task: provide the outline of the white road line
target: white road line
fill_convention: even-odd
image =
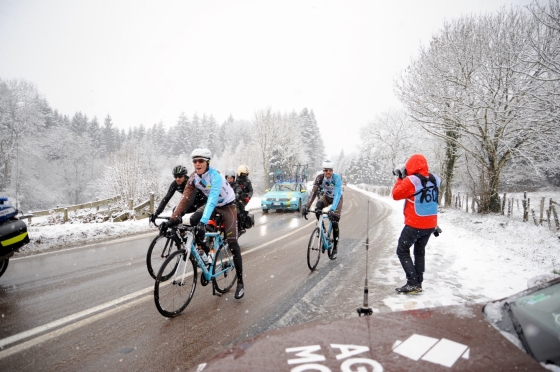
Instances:
[[[147,293],[153,290],[153,287],[149,287],[130,294],[94,307],[60,319],[49,323],[9,337],[0,340],[0,349],[4,348],[7,345],[37,334],[63,325],[81,318],[106,309]]]
[[[0,351],[0,360],[7,357],[49,340],[55,338],[89,324],[115,314],[119,312],[133,307],[149,299],[154,298],[151,296],[145,296],[126,304],[95,315],[64,327],[50,332],[23,343],[2,351]]]
[[[18,334],[0,340],[0,349],[2,349],[7,345],[55,328],[84,317],[130,300],[134,298],[153,291],[153,285],[146,288],[114,300],[60,319]],[[147,296],[132,302],[93,316],[87,319],[82,320],[56,331],[51,332],[5,350],[0,352],[0,359],[8,356],[60,335],[59,331],[66,333],[70,331],[86,325],[96,320],[104,317],[109,313],[118,312],[120,308],[124,309],[130,307],[130,304],[137,304],[153,296]],[[287,234],[244,252],[241,255],[245,255],[265,247],[278,241],[288,237],[316,222],[312,221],[307,224]]]

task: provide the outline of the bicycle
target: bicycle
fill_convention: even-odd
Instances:
[[[215,251],[213,259],[209,264],[205,263],[200,255],[194,238],[193,227],[180,225],[169,229],[178,231],[185,230],[185,243],[181,240],[180,249],[170,254],[160,268],[154,284],[154,298],[157,309],[163,316],[174,317],[181,313],[189,304],[194,294],[198,278],[198,269],[201,268],[201,285],[206,286],[211,280],[213,287],[213,294],[218,296],[229,291],[237,280],[237,275],[233,261],[233,257],[229,252],[226,243],[221,236],[221,232],[206,232],[207,242]]]
[[[310,237],[307,252],[307,262],[308,266],[311,271],[315,270],[321,257],[321,253],[327,252],[329,259],[333,260],[332,253],[334,243],[332,227],[332,221],[329,220],[328,229],[325,229],[324,218],[327,214],[326,212],[318,211],[309,211],[309,213],[320,213],[320,215],[317,224]],[[307,217],[305,214],[304,217],[307,221]]]
[[[165,260],[172,253],[174,246],[179,251],[181,244],[186,242],[186,225],[178,225],[177,230],[171,230],[163,231],[157,223],[153,222],[156,227],[160,228],[160,232],[151,242],[147,252],[146,260],[146,264],[148,272],[153,279],[156,279],[158,271]],[[223,232],[223,223],[220,215],[216,215],[213,219],[209,220],[208,228],[212,232],[221,232],[222,240],[225,240],[225,236]],[[168,220],[170,217],[156,217],[156,219],[161,219]],[[151,224],[152,215],[150,215],[149,219]]]

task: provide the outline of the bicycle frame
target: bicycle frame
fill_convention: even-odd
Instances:
[[[329,241],[327,237],[329,236],[332,229],[332,221],[329,220],[328,230],[325,230],[324,221],[324,216],[328,215],[327,214],[327,213],[322,212],[317,222],[317,226],[319,229],[322,243],[323,247],[323,251],[328,251],[328,250],[333,243]]]
[[[196,245],[194,239],[192,228],[187,230],[186,237],[187,235],[185,246],[191,248],[186,250],[186,262],[192,254],[199,268],[201,269],[205,279],[209,281],[229,271],[233,268],[233,260],[229,253],[227,249],[222,250],[226,254],[228,261],[231,261],[231,266],[221,271],[212,274],[212,269],[215,263],[214,259],[207,268],[207,267],[199,253]],[[217,252],[218,248],[225,245],[223,241],[219,232],[210,233],[206,232],[205,237],[214,237],[214,243],[212,248]]]

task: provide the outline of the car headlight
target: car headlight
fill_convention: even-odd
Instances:
[[[297,197],[293,197],[289,200],[293,201],[297,201],[299,199]]]

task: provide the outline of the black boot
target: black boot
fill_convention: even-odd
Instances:
[[[238,281],[237,287],[236,289],[235,296],[234,294],[235,299],[241,299],[244,295],[244,287],[243,282]]]

